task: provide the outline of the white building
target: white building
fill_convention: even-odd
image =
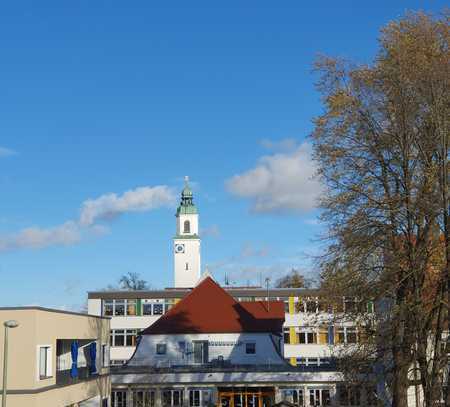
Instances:
[[[158,406],[171,407],[185,406],[194,407],[215,405],[225,407],[268,407],[286,400],[298,406],[375,406],[372,389],[339,387],[344,377],[330,365],[294,367],[283,358],[282,326],[284,321],[284,303],[271,301],[238,302],[208,276],[181,301],[151,326],[141,332],[140,340],[134,354],[126,365],[112,371],[112,407]],[[146,400],[146,404],[140,404],[142,400]]]
[[[111,317],[111,364],[120,366],[134,356],[128,367],[141,368],[132,364],[140,358],[143,349],[156,349],[154,345],[160,340],[155,334],[142,336],[141,351],[135,353],[138,334],[145,333],[148,327],[155,329],[172,307],[180,301],[189,297],[200,280],[200,244],[198,212],[193,202],[193,195],[187,181],[181,196],[181,202],[176,215],[176,234],[173,241],[174,257],[174,288],[167,288],[163,290],[141,291],[92,292],[88,293],[88,311],[93,314]],[[250,307],[269,301],[280,301],[283,305],[283,324],[280,328],[279,333],[283,343],[279,350],[282,358],[293,366],[297,366],[310,371],[316,370],[317,378],[308,371],[301,382],[305,383],[306,377],[314,383],[318,380],[317,396],[311,396],[315,400],[333,398],[336,390],[337,373],[333,371],[333,356],[339,348],[357,343],[362,337],[362,332],[354,322],[334,322],[333,314],[355,306],[353,301],[343,299],[341,305],[332,310],[321,302],[319,291],[314,289],[294,288],[281,288],[271,289],[267,299],[267,291],[260,287],[223,287],[227,294],[241,305],[246,303]],[[161,335],[173,334],[166,344],[166,355],[162,357],[146,352],[148,356],[158,361],[160,369],[179,364],[179,358],[186,363],[188,359],[183,359],[183,346],[186,358],[203,355],[204,362],[215,363],[211,357],[218,348],[208,347],[208,358],[200,351],[201,343],[216,343],[210,332],[201,332],[194,339],[191,332],[192,348],[189,341],[180,346],[183,334],[165,330]],[[292,392],[297,403],[309,396],[310,388],[303,384]],[[202,302],[202,307],[211,310],[217,310],[218,298],[212,296]],[[243,349],[234,347],[231,355],[224,352],[218,355],[228,359],[231,364],[235,362],[233,356]],[[364,390],[355,390],[353,405],[361,405]],[[229,335],[223,342],[236,343],[232,338],[235,332],[220,332]],[[274,364],[269,353],[265,352],[268,366]],[[146,375],[156,385],[159,375],[151,372],[153,379]],[[214,312],[209,316],[212,321],[220,320]],[[313,405],[326,405],[321,401],[315,401]],[[333,385],[323,387],[325,381]],[[369,306],[368,311],[373,313],[373,307]],[[124,406],[116,403],[118,407]]]
[[[142,291],[92,292],[88,293],[88,312],[95,315],[111,316],[111,364],[120,365],[134,354],[137,334],[152,324],[195,287],[200,278],[200,243],[198,213],[193,201],[193,195],[187,181],[181,195],[181,201],[176,214],[176,234],[173,241],[174,273],[175,287],[162,290]],[[318,366],[331,363],[332,346],[341,343],[346,344],[358,341],[358,331],[354,324],[346,324],[330,327],[331,316],[320,304],[318,291],[300,288],[279,288],[270,290],[270,300],[284,301],[285,321],[283,328],[284,346],[284,357],[293,365]],[[235,300],[252,302],[262,300],[267,301],[267,291],[260,287],[224,287]],[[343,300],[342,308],[347,307],[348,303]]]

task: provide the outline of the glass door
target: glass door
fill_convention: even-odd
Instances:
[[[193,355],[194,353],[194,363],[197,364],[203,364],[208,362],[208,342],[206,341],[194,341],[193,344],[194,349]]]

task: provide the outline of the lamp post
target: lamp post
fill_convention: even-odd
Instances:
[[[5,328],[4,331],[4,348],[3,357],[4,361],[3,366],[3,386],[2,403],[2,407],[6,407],[7,385],[7,368],[8,346],[8,329],[13,328],[15,328],[19,326],[18,322],[14,320],[8,320],[3,324]]]

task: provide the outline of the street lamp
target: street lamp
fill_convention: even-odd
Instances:
[[[6,407],[7,385],[7,368],[8,346],[8,329],[11,328],[15,328],[19,326],[18,322],[14,320],[9,320],[4,322],[5,331],[4,342],[4,351],[3,355],[4,359],[3,368],[3,386],[2,403],[2,407]]]

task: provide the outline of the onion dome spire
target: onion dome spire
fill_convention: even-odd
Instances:
[[[197,214],[197,210],[193,202],[193,193],[191,187],[190,189],[189,181],[189,177],[185,176],[184,180],[185,184],[181,194],[181,201],[179,206],[177,210],[177,215],[182,214]]]

